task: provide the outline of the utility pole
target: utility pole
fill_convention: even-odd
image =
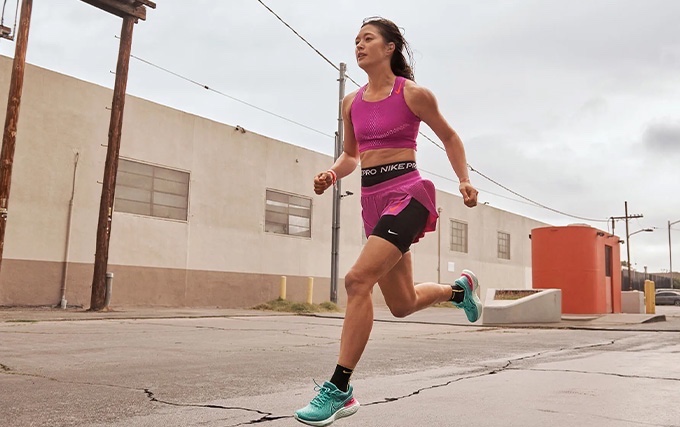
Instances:
[[[116,179],[120,147],[125,99],[134,24],[140,19],[146,20],[146,6],[156,8],[155,2],[147,0],[82,0],[86,3],[123,18],[111,113],[108,137],[108,141],[101,197],[96,240],[96,248],[92,286],[90,310],[97,311],[106,308],[106,272],[108,265],[108,258]]]
[[[630,241],[629,228],[629,221],[627,201],[625,201],[625,211],[626,231],[626,235],[627,257],[627,267],[628,275],[627,279],[628,285],[628,291],[632,290],[631,266],[630,261],[630,244],[629,239]]]
[[[629,215],[628,210],[627,201],[624,202],[625,212],[625,216],[611,217],[610,218],[612,221],[612,236],[614,233],[615,220],[626,220],[626,238],[627,260],[627,270],[628,274],[627,281],[627,290],[632,290],[631,268],[630,261],[630,249],[629,240],[630,236],[629,231],[629,219],[643,218],[643,214],[637,214]]]
[[[340,218],[341,186],[341,180],[338,180],[334,186],[333,191],[332,239],[331,260],[330,297],[331,302],[337,303],[338,280],[339,260],[339,240]],[[339,99],[338,128],[336,134],[334,160],[335,162],[339,158],[343,151],[344,130],[343,115],[343,102],[345,94],[345,83],[346,63],[340,63],[339,72]]]
[[[123,19],[118,60],[109,130],[109,134],[102,189],[96,239],[96,248],[90,310],[98,311],[105,308],[106,285],[105,278],[108,262],[108,257],[113,208],[113,204],[115,197],[115,187],[122,130],[122,124],[125,101],[125,97],[134,24],[134,18],[129,16]]]
[[[437,207],[438,215],[437,221],[438,237],[438,241],[437,262],[437,283],[440,284],[441,282],[441,226],[441,219],[442,207]]]
[[[7,108],[0,158],[0,266],[2,260],[10,194],[12,169],[16,143],[16,139],[25,70],[27,48],[33,0],[23,0],[21,8],[21,15],[16,44],[9,90]]]
[[[675,224],[680,222],[680,220],[679,220],[672,222],[669,219],[668,224],[668,230],[669,252],[669,266],[670,270],[669,271],[671,283],[671,289],[675,288],[674,278],[672,266],[672,257],[671,236],[671,226]]]

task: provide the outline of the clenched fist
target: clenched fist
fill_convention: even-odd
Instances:
[[[325,190],[333,185],[333,176],[330,172],[326,171],[327,172],[322,172],[318,174],[314,177],[314,192],[319,195],[323,194]]]
[[[468,207],[473,207],[477,205],[477,201],[478,191],[468,182],[461,182],[459,188],[464,200],[464,204]]]

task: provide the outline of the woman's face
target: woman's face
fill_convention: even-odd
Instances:
[[[394,43],[386,43],[379,30],[375,25],[368,24],[362,27],[355,40],[355,54],[359,67],[363,69],[379,63],[385,61],[389,64],[394,47]]]

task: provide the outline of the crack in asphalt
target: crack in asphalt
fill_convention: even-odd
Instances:
[[[409,394],[403,396],[395,397],[389,397],[382,400],[371,402],[366,404],[362,404],[362,406],[371,406],[380,404],[389,403],[408,398],[420,394],[421,392],[447,386],[454,383],[464,380],[492,375],[503,370],[505,368],[501,368],[498,370],[481,373],[476,375],[472,375],[458,378],[443,383],[421,388]]]
[[[503,366],[489,371],[457,378],[443,383],[421,388],[409,394],[397,397],[389,397],[362,405],[363,406],[369,406],[388,403],[412,397],[419,394],[424,391],[448,386],[452,384],[460,381],[488,376],[497,374],[509,369],[513,363],[538,357],[551,353],[555,353],[601,347],[615,344],[616,340],[609,340],[611,341],[581,346],[565,348],[554,350],[543,351],[528,355],[508,360]]]
[[[584,415],[615,421],[620,421],[638,426],[642,425],[660,427],[676,427],[672,425],[664,424],[651,423],[638,420],[629,420],[625,419],[606,416],[600,414],[592,413],[583,413],[580,415]],[[569,414],[569,412],[544,409],[537,408],[536,411],[554,414]]]
[[[582,374],[596,375],[613,376],[622,378],[645,379],[657,380],[672,381],[680,381],[680,378],[664,377],[659,377],[639,375],[635,375],[623,374],[607,372],[593,371],[589,371],[566,369],[556,369],[534,368],[510,368],[509,366],[508,370],[524,371],[547,372],[579,373]]]
[[[81,385],[100,387],[107,387],[126,390],[131,391],[139,392],[141,390],[137,388],[111,384],[99,383],[76,381],[69,381],[47,376],[38,374],[27,373],[23,372],[18,372],[13,370],[6,365],[0,364],[0,374],[12,375],[22,377],[26,377],[37,378],[64,384]]]
[[[159,399],[155,397],[153,392],[149,389],[143,389],[143,391],[151,401],[173,406],[184,407],[201,407],[215,409],[234,410],[238,410],[256,413],[262,415],[260,418],[253,420],[232,425],[227,427],[237,427],[279,420],[279,419],[292,418],[294,416],[276,416],[272,413],[258,410],[240,407],[231,407],[219,405],[207,404],[184,404],[165,401]],[[0,374],[4,373],[8,375],[24,376],[38,378],[63,383],[85,385],[107,387],[123,389],[131,391],[140,391],[140,389],[117,385],[97,383],[68,381],[64,381],[56,378],[35,374],[16,372],[12,371],[7,365],[0,364]]]
[[[172,406],[181,407],[194,407],[214,409],[243,411],[247,412],[256,413],[263,416],[257,419],[228,426],[229,427],[236,427],[274,421],[287,418],[293,418],[293,416],[275,416],[273,413],[259,410],[235,406],[227,406],[212,404],[190,404],[171,402],[156,398],[154,393],[149,389],[144,389],[145,393],[151,402],[155,402]]]

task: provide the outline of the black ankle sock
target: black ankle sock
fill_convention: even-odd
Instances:
[[[464,298],[464,294],[465,290],[463,288],[456,284],[452,285],[451,284],[452,292],[452,296],[450,300],[451,301],[456,303],[460,303],[462,302]]]
[[[342,365],[337,365],[334,373],[330,381],[332,383],[340,390],[346,393],[348,390],[350,378],[354,370],[343,367]]]

